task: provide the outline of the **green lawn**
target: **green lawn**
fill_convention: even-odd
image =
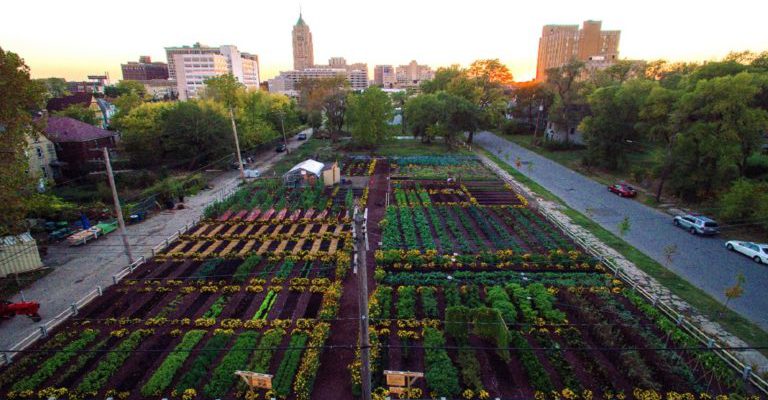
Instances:
[[[768,342],[768,333],[755,324],[730,309],[724,309],[723,305],[714,298],[638,250],[619,237],[615,235],[579,212],[569,207],[559,198],[494,155],[483,149],[479,150],[516,179],[543,198],[563,205],[563,213],[571,218],[574,223],[588,230],[604,243],[617,251],[643,271],[655,279],[673,293],[695,308],[710,320],[718,322],[726,329],[752,346],[762,346]],[[761,349],[761,353],[768,356],[768,349]]]

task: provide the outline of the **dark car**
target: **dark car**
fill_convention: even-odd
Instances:
[[[307,134],[302,132],[297,135],[297,140],[306,140],[307,138]]]
[[[637,195],[637,191],[631,186],[624,183],[619,183],[608,186],[608,190],[622,197],[634,197]]]
[[[280,144],[276,147],[275,151],[279,153],[282,152],[286,151],[286,145],[284,144]]]

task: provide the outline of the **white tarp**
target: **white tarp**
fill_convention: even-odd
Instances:
[[[320,162],[310,159],[308,159],[298,164],[289,170],[287,174],[289,174],[297,170],[304,170],[313,174],[320,178],[323,168],[324,168],[324,164]]]

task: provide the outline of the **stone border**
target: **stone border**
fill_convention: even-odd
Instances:
[[[671,292],[614,249],[603,243],[587,229],[573,223],[569,217],[560,211],[561,206],[554,202],[543,199],[513,177],[485,155],[475,149],[476,154],[484,164],[497,174],[500,178],[511,185],[521,194],[529,200],[529,204],[534,207],[549,220],[559,227],[586,250],[599,258],[633,289],[637,291],[663,312],[669,316],[709,348],[716,344],[722,347],[750,347],[747,343],[730,333],[718,323],[711,321],[686,302]],[[760,390],[768,395],[768,381],[757,375],[768,373],[768,358],[758,351],[751,350],[726,351],[722,350],[716,353]]]

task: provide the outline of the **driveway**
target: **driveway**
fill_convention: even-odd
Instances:
[[[630,244],[720,301],[725,302],[724,290],[735,283],[737,272],[745,275],[744,296],[730,303],[728,307],[768,330],[768,298],[765,294],[765,289],[768,285],[768,265],[759,265],[741,255],[726,251],[723,243],[730,238],[722,237],[709,238],[692,235],[672,225],[672,216],[632,200],[621,198],[609,192],[605,186],[557,163],[488,132],[483,132],[475,135],[474,142],[514,167],[517,157],[523,164],[519,171],[532,179],[561,199],[569,206],[588,216],[607,230],[619,235],[619,225],[626,216],[630,222],[630,229],[622,238]],[[670,263],[665,255],[665,247],[676,246],[677,250]]]
[[[38,324],[25,317],[17,317],[12,320],[0,323],[0,349],[7,349],[27,335],[40,324],[46,322],[99,285],[105,287],[111,284],[112,276],[129,264],[124,255],[122,241],[118,231],[82,246],[70,247],[63,243],[49,247],[47,255],[43,261],[53,271],[24,290],[23,294],[25,299],[40,302],[43,320]],[[214,201],[225,191],[238,185],[239,171],[226,171],[211,181],[213,189],[201,191],[198,195],[186,197],[185,209],[159,212],[144,222],[126,227],[128,237],[134,258],[142,256],[149,257],[151,248],[161,242],[182,227],[200,216],[206,206]],[[259,155],[249,167],[258,169],[263,172],[267,170],[284,157],[286,153],[277,153],[271,150]],[[289,147],[293,150],[307,141],[296,141],[293,136],[289,141]],[[21,295],[16,295],[10,301],[21,301]],[[310,136],[312,132],[309,128],[305,132]]]

